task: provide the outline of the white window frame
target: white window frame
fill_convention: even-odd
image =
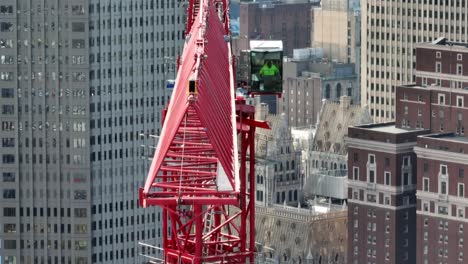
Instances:
[[[442,71],[442,63],[438,61],[435,63],[435,72],[437,73],[441,73]]]
[[[441,93],[439,93],[438,96],[438,104],[441,105],[445,105],[446,100],[445,99],[445,94]]]
[[[404,167],[411,167],[411,157],[409,156],[404,156],[403,159],[403,165]],[[407,161],[407,165],[405,166],[405,162]]]
[[[463,64],[457,64],[456,70],[457,72],[455,73],[459,76],[462,76],[463,74]]]
[[[440,164],[440,169],[439,174],[442,176],[448,176],[448,169],[447,165],[443,164]],[[442,174],[442,169],[444,166],[446,174]]]
[[[436,213],[439,214],[440,214],[440,209],[439,209],[440,207],[447,208],[447,214],[445,215],[450,216],[451,216],[451,206],[445,205],[446,206],[442,205],[437,205],[437,209]],[[443,213],[442,215],[444,215]]]
[[[427,86],[427,79],[428,78],[424,77],[422,79],[422,86]]]
[[[441,58],[441,52],[440,51],[436,51],[436,58]]]
[[[367,169],[366,182],[374,184],[377,182],[377,172],[376,159],[376,155],[374,154],[368,154],[367,167],[366,165]],[[370,181],[370,177],[371,171],[373,171],[374,177],[374,181],[372,182]],[[371,156],[374,162],[375,163],[371,163]]]
[[[458,96],[456,97],[457,107],[464,107],[464,96]],[[458,103],[461,101],[461,104]]]
[[[465,216],[465,207],[463,206],[457,206],[457,213],[456,217],[464,218]],[[459,213],[462,212],[461,214]]]
[[[357,166],[353,166],[353,180],[358,181],[359,181],[359,167]],[[357,174],[356,176],[356,172],[357,170]]]
[[[464,198],[465,194],[465,187],[464,183],[458,183],[457,188],[457,196],[460,197]],[[463,193],[464,194],[460,195],[459,190],[460,192],[460,186],[463,186]]]
[[[430,202],[428,201],[423,201],[422,204],[421,208],[423,212],[430,212]],[[427,210],[424,209],[427,208]]]
[[[424,192],[429,192],[430,190],[430,179],[427,177],[423,177],[423,184],[422,188]],[[425,190],[425,183],[427,180],[427,190]]]
[[[390,186],[391,184],[391,172],[389,171],[384,171],[384,185]],[[387,182],[387,175],[389,175],[389,182]]]
[[[384,204],[385,205],[391,206],[391,199],[390,195],[384,195],[384,202],[383,200]],[[388,200],[388,204],[387,202]]]
[[[440,179],[439,182],[439,188],[438,193],[442,195],[448,195],[448,179]],[[442,193],[442,183],[445,182],[445,193]]]
[[[461,54],[457,54],[457,61],[462,61],[463,59],[463,55]]]

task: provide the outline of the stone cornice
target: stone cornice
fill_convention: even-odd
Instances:
[[[354,138],[346,137],[345,142],[348,148],[353,148],[366,150],[374,152],[382,152],[394,154],[399,154],[403,153],[412,152],[415,145],[416,147],[416,142],[411,142],[396,144],[377,141],[371,140],[366,140]]]
[[[417,155],[418,158],[424,158],[437,160],[445,162],[462,164],[464,165],[468,165],[468,154],[451,152],[419,147],[415,147],[414,150]]]
[[[366,182],[362,181],[349,180],[349,178],[347,182],[349,188],[357,188],[372,191],[381,192],[385,194],[397,195],[401,195],[405,193],[406,192],[412,191],[416,191],[416,185],[400,186],[399,187],[395,186],[390,186],[379,184],[374,184],[370,185]]]

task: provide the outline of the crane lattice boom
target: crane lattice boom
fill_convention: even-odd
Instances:
[[[161,134],[144,188],[140,190],[140,204],[145,207],[152,206],[162,206],[164,263],[240,263],[253,262],[255,250],[254,217],[255,206],[254,191],[254,141],[255,127],[269,127],[264,123],[253,120],[254,111],[241,100],[234,100],[234,73],[229,38],[230,37],[227,0],[190,0],[188,11],[186,39],[183,53],[180,59],[174,91],[165,114]],[[247,153],[250,154],[249,188],[252,192],[247,192]],[[232,207],[237,208],[236,213],[229,213]]]

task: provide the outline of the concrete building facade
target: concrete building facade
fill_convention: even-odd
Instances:
[[[240,50],[245,50],[249,49],[249,40],[261,39],[282,40],[283,44],[284,55],[292,56],[293,49],[298,48],[311,47],[311,38],[310,34],[312,25],[311,8],[318,7],[319,1],[304,1],[270,1],[240,2],[240,35],[236,46],[235,54],[239,54]]]
[[[1,196],[0,211],[0,253],[3,263],[128,263],[136,261],[138,254],[137,241],[152,239],[158,240],[159,231],[157,224],[160,218],[156,209],[138,209],[138,187],[143,185],[148,166],[141,144],[154,145],[153,139],[139,134],[156,134],[160,125],[160,113],[168,98],[165,89],[165,79],[169,78],[166,56],[175,56],[182,50],[184,19],[177,1],[100,1],[96,0],[58,1],[39,1],[7,0],[0,3],[0,111],[2,147],[0,151]]]
[[[437,39],[441,36],[445,36],[448,40],[458,42],[468,42],[468,26],[462,21],[466,21],[468,13],[468,4],[464,1],[438,1],[434,0],[422,1],[392,1],[388,0],[382,1],[367,0],[362,2],[362,37],[361,104],[368,105],[372,116],[376,122],[395,120],[395,90],[398,85],[411,83],[415,81],[413,70],[416,65],[415,43],[432,41]],[[372,97],[380,99],[371,102]]]
[[[341,96],[346,96],[350,97],[353,104],[358,104],[360,98],[358,82],[354,64],[343,64],[326,62],[320,59],[314,58],[298,59],[292,58],[284,62],[283,85],[283,96],[278,101],[279,107],[279,111],[286,114],[288,122],[291,127],[304,127],[313,125],[317,122],[317,118],[321,107],[323,99],[338,102]]]
[[[324,57],[332,61],[336,61],[344,63],[355,63],[359,69],[360,63],[360,54],[361,22],[360,9],[359,5],[355,5],[347,0],[325,0],[321,2],[321,8],[316,8],[312,9],[314,21],[311,33],[312,39],[312,46],[324,49]]]

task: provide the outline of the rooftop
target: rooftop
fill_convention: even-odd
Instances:
[[[432,134],[424,136],[421,136],[426,138],[437,139],[447,141],[457,142],[460,143],[468,143],[468,137],[464,136],[462,136],[452,133],[444,133],[440,134]]]
[[[435,85],[422,86],[414,84],[408,84],[406,85],[402,85],[398,87],[416,89],[427,90],[431,90],[445,92],[452,92],[462,94],[468,94],[468,87],[462,88],[464,89],[451,88],[443,87]]]
[[[363,129],[364,129],[372,131],[380,132],[392,134],[397,134],[412,133],[418,130],[413,129],[406,129],[398,128],[395,126],[395,122],[390,122],[386,123],[375,123],[357,126],[354,128]]]
[[[410,132],[410,130],[398,128],[393,124],[393,125],[375,126],[367,128],[370,130],[394,134],[400,134]]]
[[[313,145],[313,150],[323,152],[331,152],[344,155],[348,152],[345,146],[344,139],[348,133],[348,127],[371,122],[372,120],[367,108],[360,107],[359,105],[354,105],[350,104],[350,98],[346,96],[340,97],[340,102],[324,101],[320,113]]]
[[[437,39],[431,42],[429,42],[421,43],[415,46],[418,48],[431,48],[438,49],[442,47],[448,47],[452,49],[455,48],[455,49],[468,51],[468,43],[464,42],[453,42],[444,37],[441,37]]]

